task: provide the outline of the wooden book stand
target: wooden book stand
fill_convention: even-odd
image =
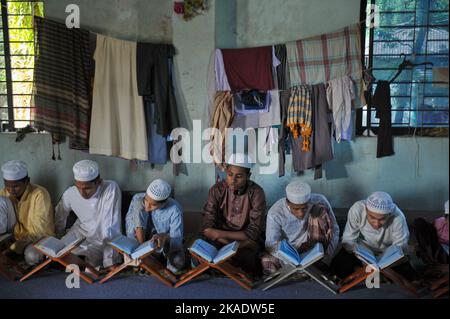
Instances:
[[[309,277],[317,282],[325,288],[334,294],[337,294],[340,288],[330,280],[324,276],[320,270],[319,270],[313,265],[307,266],[309,267],[296,266],[289,264],[285,264],[287,265],[282,266],[279,270],[267,277],[261,287],[262,290],[265,291],[287,279],[294,274],[299,273],[304,273]]]
[[[398,285],[412,294],[416,297],[419,297],[417,290],[408,280],[398,273],[391,268],[406,261],[405,257],[396,262],[390,266],[383,269],[380,269],[380,273],[393,282]],[[371,271],[367,272],[366,271],[367,262],[364,261],[366,266],[360,268],[346,278],[341,281],[341,287],[339,290],[340,293],[344,293],[353,287],[364,281],[376,271],[376,270],[371,267]]]
[[[229,263],[229,259],[233,256],[231,256],[217,263],[211,263],[191,251],[191,255],[197,259],[201,263],[193,269],[187,273],[180,277],[180,281],[176,283],[174,287],[177,288],[204,272],[210,268],[215,269],[221,272],[244,288],[244,289],[251,290],[253,284],[251,280],[240,270]]]
[[[176,281],[176,278],[172,272],[171,272],[158,261],[152,257],[153,251],[138,258],[137,257],[138,263],[137,267],[144,270],[153,275],[158,279],[169,287],[173,287],[173,285]],[[129,255],[116,247],[113,246],[113,250],[114,249],[123,255],[125,260],[128,260],[124,257],[128,257],[129,261],[127,261],[110,271],[100,282],[102,284],[104,283],[120,272],[126,268],[135,266],[136,260],[132,259]],[[161,271],[165,273],[169,279],[161,275]]]
[[[432,297],[436,299],[441,297],[449,292],[449,275],[447,274],[441,278],[433,282],[431,286],[431,290],[433,293]]]
[[[47,257],[47,259],[39,265],[34,268],[27,274],[20,279],[20,282],[22,282],[45,267],[52,262],[55,262],[60,264],[66,268],[70,265],[77,265],[79,270],[83,267],[89,269],[89,270],[96,280],[100,275],[96,269],[77,256],[71,253],[75,249],[82,243],[80,242],[60,257],[53,257],[41,250],[33,244],[34,248]],[[90,284],[94,283],[94,279],[89,276],[84,272],[74,270],[75,273],[86,282]]]
[[[18,264],[18,263],[12,260],[5,254],[12,243],[13,242],[13,238],[11,234],[6,235],[2,235],[0,239],[0,275],[4,276],[7,280],[14,281],[18,279],[23,276],[25,271]]]

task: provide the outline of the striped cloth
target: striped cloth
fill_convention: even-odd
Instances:
[[[69,29],[63,24],[35,16],[35,31],[37,35],[36,60],[34,73],[33,102],[35,107],[34,114],[35,127],[40,130],[44,130],[51,133],[70,137],[70,147],[76,149],[88,149],[90,113],[90,77],[91,59],[89,43],[90,32],[79,29]]]
[[[263,269],[263,274],[266,275],[271,275],[280,269],[282,265],[281,264],[280,259],[266,252],[264,252],[261,256],[261,261]]]
[[[291,88],[291,94],[290,96],[287,114],[286,125],[292,133],[294,138],[298,138],[301,134],[303,141],[302,151],[306,152],[310,151],[311,137],[313,128],[312,125],[312,106],[311,87],[307,85],[302,85]]]
[[[308,244],[313,245],[318,242],[322,243],[326,250],[332,238],[333,223],[329,215],[328,209],[324,206],[320,204],[315,204],[310,211],[310,215],[308,219]]]
[[[356,95],[362,101],[354,101],[357,108],[362,107],[365,103],[362,95],[362,70],[360,28],[358,23],[344,28],[334,32],[320,35],[301,40],[290,42],[286,44],[287,50],[288,65],[290,76],[291,86],[296,86],[304,84],[310,85],[324,83],[337,78],[340,78],[346,75],[351,76],[355,83],[357,88]]]

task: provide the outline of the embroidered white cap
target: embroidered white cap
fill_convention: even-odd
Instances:
[[[444,207],[444,211],[445,215],[449,215],[449,201],[448,199],[445,203]]]
[[[98,177],[99,175],[99,167],[97,163],[91,160],[84,160],[77,162],[73,167],[73,171],[75,180],[81,182],[88,182],[92,181]]]
[[[287,198],[291,203],[296,204],[303,204],[308,203],[311,197],[311,187],[307,183],[299,181],[294,181],[290,183],[289,183],[286,188],[286,194]]]
[[[368,197],[366,201],[366,205],[367,209],[374,213],[383,214],[389,214],[393,212],[395,208],[395,205],[390,195],[385,192],[378,191],[373,193]]]
[[[156,201],[161,201],[165,200],[170,197],[171,192],[171,188],[170,184],[165,181],[161,179],[156,179],[148,187],[146,192],[149,197]]]
[[[9,181],[17,181],[22,179],[28,176],[28,171],[25,163],[21,161],[17,160],[12,160],[3,164],[1,168],[3,175],[3,179]]]
[[[253,162],[250,156],[247,155],[242,153],[236,153],[231,155],[227,162],[228,165],[231,165],[251,169],[253,165]]]

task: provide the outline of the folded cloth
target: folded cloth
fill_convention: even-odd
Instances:
[[[235,106],[235,110],[237,114],[245,115],[255,113],[265,112],[269,112],[269,108],[271,101],[271,97],[269,92],[261,92],[253,90],[252,91],[248,91],[240,93],[234,95]]]
[[[281,125],[281,115],[279,93],[277,90],[272,90],[268,92],[270,95],[270,104],[268,107],[268,112],[248,112],[244,115],[240,114],[237,110],[231,126],[234,128],[242,128],[244,131],[248,128],[256,128],[269,127],[274,126]]]

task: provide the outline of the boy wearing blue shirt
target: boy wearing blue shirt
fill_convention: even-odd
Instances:
[[[183,245],[183,212],[178,202],[169,197],[171,193],[171,187],[165,180],[157,179],[150,184],[146,192],[137,194],[132,199],[126,218],[126,232],[128,237],[136,239],[140,243],[150,240],[154,241],[157,247],[167,259],[167,268],[175,273],[179,272],[184,266],[185,262],[185,257]]]

